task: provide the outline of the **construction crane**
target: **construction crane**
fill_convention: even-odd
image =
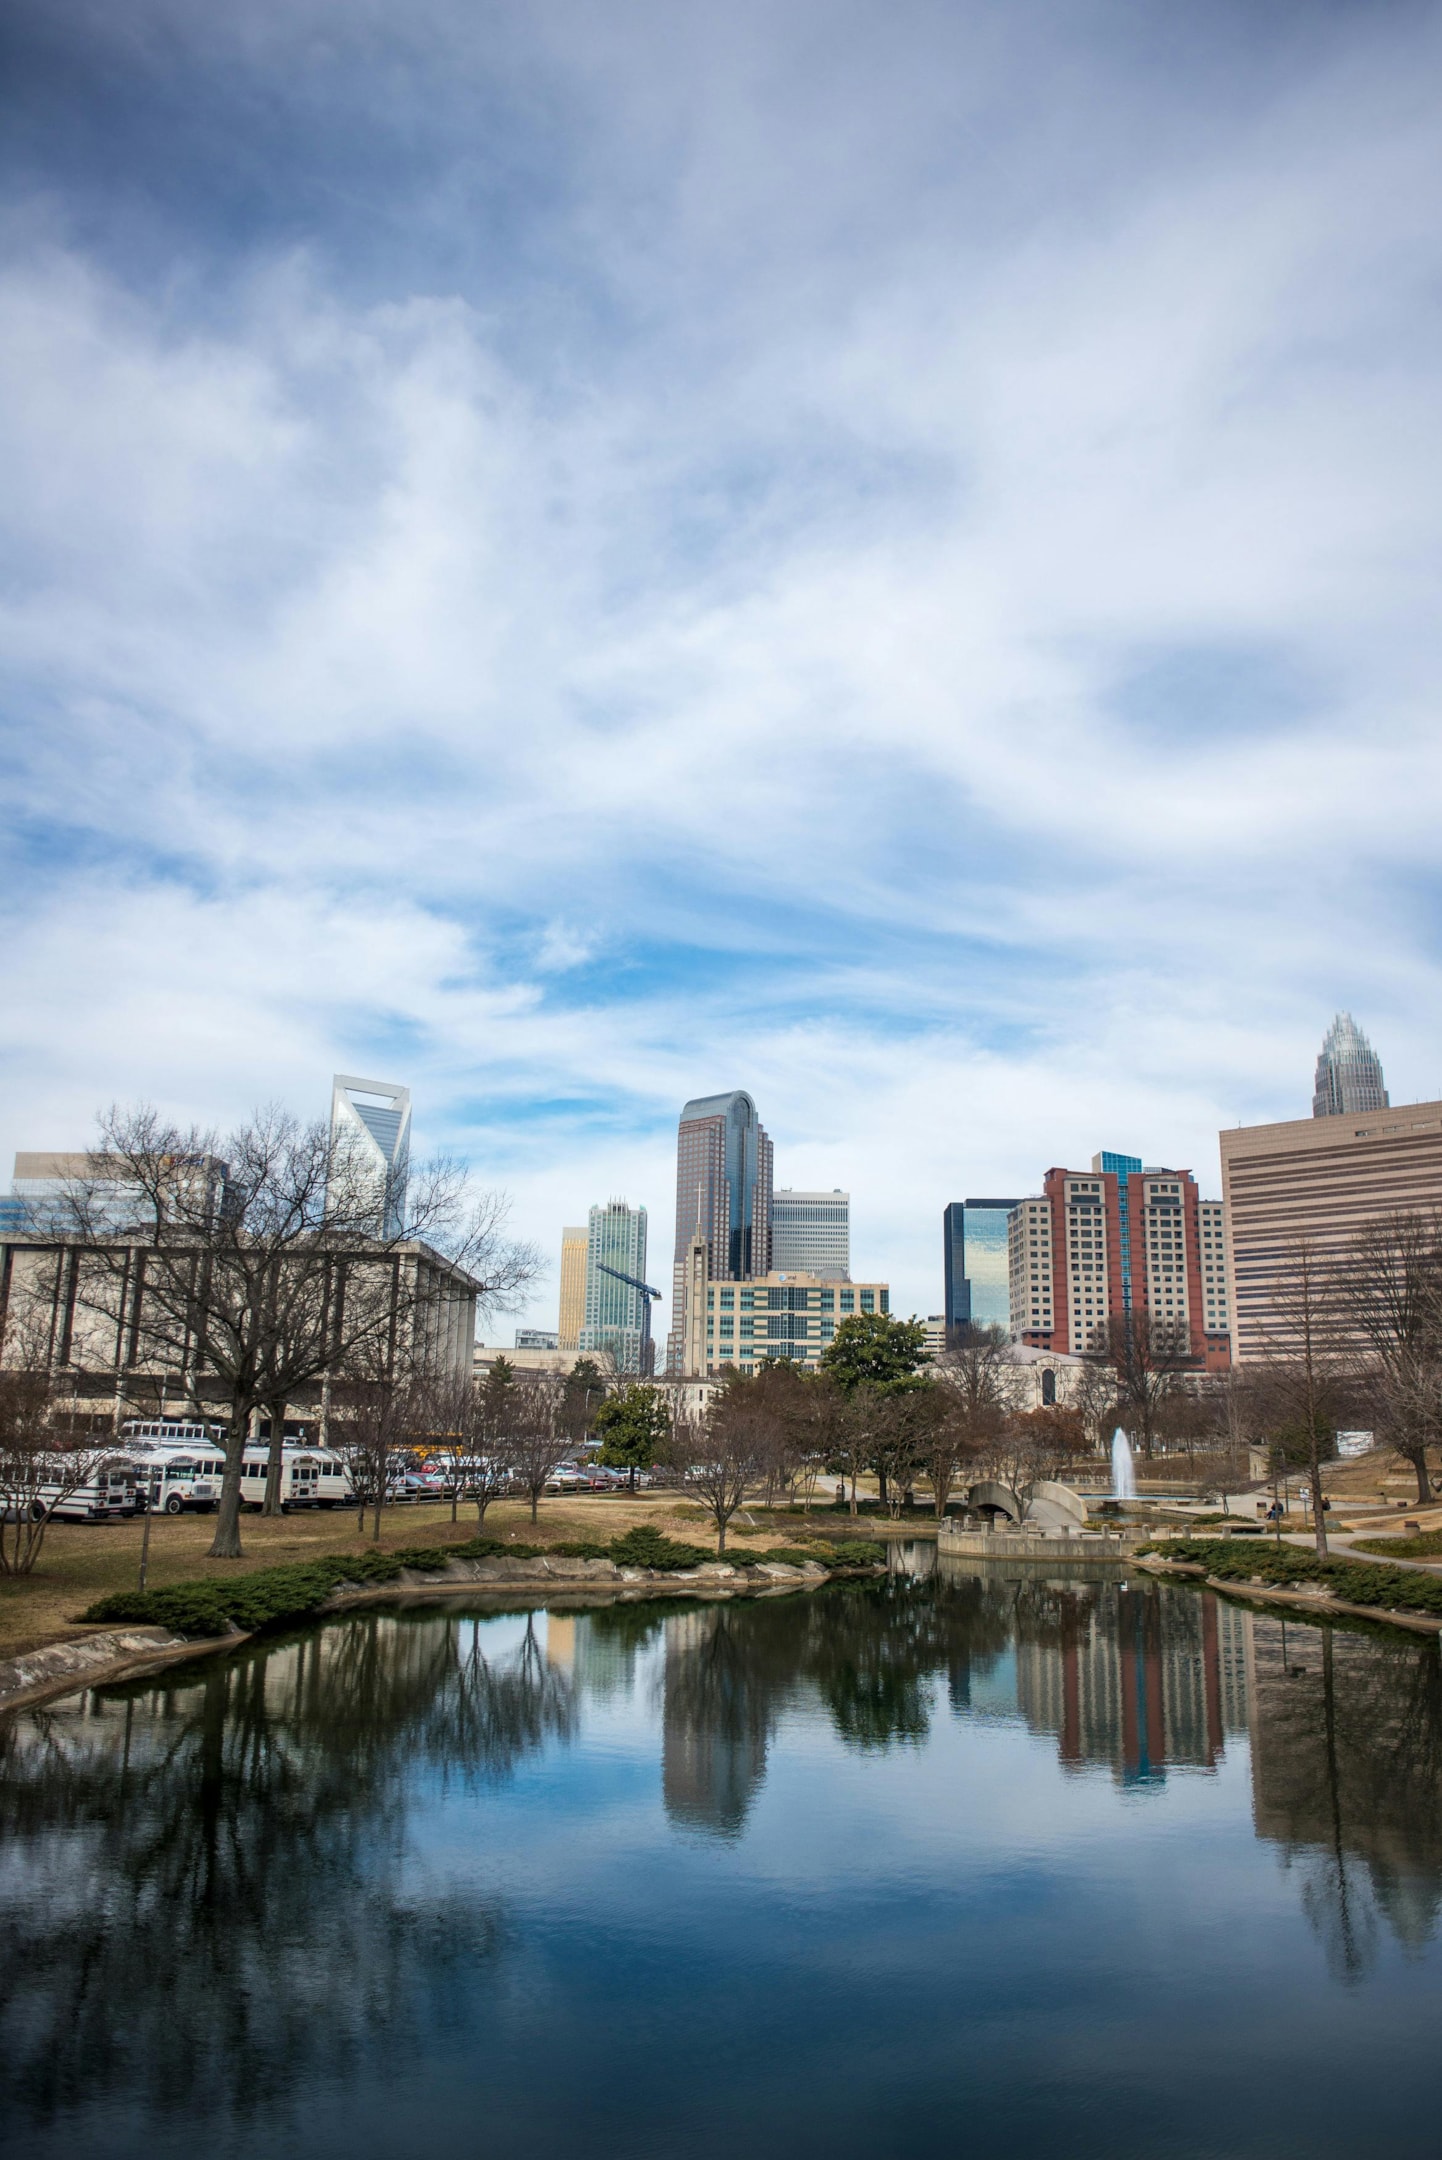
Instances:
[[[640,1369],[643,1377],[651,1375],[654,1364],[654,1352],[651,1331],[651,1306],[653,1301],[660,1301],[662,1292],[638,1279],[598,1260],[595,1264],[598,1270],[641,1293],[643,1298],[643,1315],[640,1350]]]

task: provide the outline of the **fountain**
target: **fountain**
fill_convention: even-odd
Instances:
[[[1118,1500],[1136,1500],[1137,1493],[1133,1454],[1128,1438],[1124,1430],[1119,1425],[1114,1432],[1111,1448],[1111,1462],[1113,1489],[1113,1497]]]

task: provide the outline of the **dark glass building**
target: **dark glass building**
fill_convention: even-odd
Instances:
[[[945,1326],[948,1330],[965,1324],[971,1319],[966,1279],[965,1235],[965,1202],[957,1201],[945,1206],[943,1218],[944,1258],[944,1292],[943,1309]]]
[[[1008,1219],[1018,1200],[1008,1198],[973,1198],[948,1204],[944,1211],[944,1312],[947,1329],[971,1323],[979,1327],[1010,1328]]]

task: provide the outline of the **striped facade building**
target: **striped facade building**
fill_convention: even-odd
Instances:
[[[1227,1212],[1228,1284],[1235,1358],[1244,1363],[1284,1347],[1277,1307],[1290,1254],[1304,1238],[1320,1259],[1341,1260],[1361,1231],[1397,1213],[1442,1213],[1442,1101],[1388,1108],[1349,1115],[1332,1114],[1262,1126],[1223,1130],[1219,1136],[1224,1200]]]

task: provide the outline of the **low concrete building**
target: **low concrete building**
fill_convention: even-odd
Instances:
[[[208,1413],[222,1414],[229,1405],[228,1387],[207,1365],[204,1337],[176,1319],[187,1305],[176,1297],[177,1257],[195,1251],[194,1265],[203,1265],[204,1249],[131,1237],[123,1230],[102,1241],[30,1231],[0,1239],[0,1366],[44,1364],[83,1420],[103,1411],[116,1422],[187,1402]],[[355,1342],[341,1315],[363,1301],[374,1318],[374,1338],[434,1378],[460,1377],[471,1363],[479,1282],[422,1240],[331,1242],[320,1234],[292,1262],[307,1280],[302,1324],[327,1330],[321,1341]],[[286,1397],[298,1410],[320,1401],[325,1382],[320,1375]],[[340,1350],[327,1377],[338,1382],[352,1376]]]
[[[496,1346],[477,1343],[473,1351],[473,1370],[477,1378],[484,1379],[500,1358],[517,1373],[547,1373],[563,1378],[570,1374],[580,1355],[588,1357],[608,1380],[616,1376],[616,1360],[609,1351],[590,1351],[582,1353],[573,1348],[567,1349],[530,1346]]]

